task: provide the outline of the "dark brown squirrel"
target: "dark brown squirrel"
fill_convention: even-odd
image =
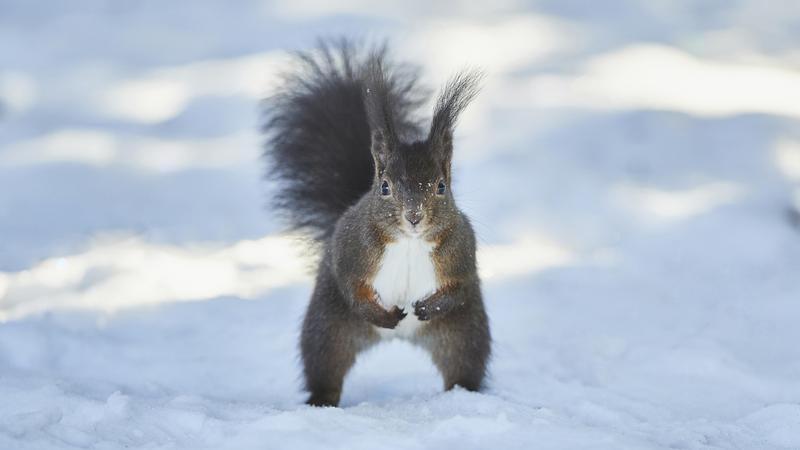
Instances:
[[[314,51],[297,53],[295,71],[286,74],[278,93],[265,102],[267,144],[264,153],[271,177],[279,182],[275,205],[288,216],[293,228],[310,232],[323,249],[312,296],[303,323],[300,344],[309,405],[338,406],[344,379],[359,353],[385,338],[400,337],[428,350],[442,375],[446,391],[458,385],[469,390],[480,390],[486,374],[491,339],[476,267],[476,239],[469,220],[457,207],[450,188],[454,127],[459,115],[477,93],[480,74],[465,71],[452,78],[439,94],[427,136],[411,115],[425,97],[412,66],[390,62],[385,45],[367,50],[343,39],[322,41]]]

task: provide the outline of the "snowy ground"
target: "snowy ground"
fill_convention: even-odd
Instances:
[[[731,1],[540,1],[525,7],[511,0],[482,5],[408,1],[395,5],[358,1],[239,2],[235,4],[164,2],[5,2],[0,7],[0,449],[117,448],[301,448],[800,449],[800,217],[800,10],[794,2]],[[490,75],[482,95],[463,120],[457,143],[455,193],[479,231],[481,272],[495,340],[490,387],[483,393],[441,392],[439,377],[423,352],[397,341],[365,354],[347,380],[341,409],[303,407],[296,342],[298,326],[309,292],[308,258],[263,206],[269,194],[258,167],[257,102],[269,90],[285,60],[281,49],[307,47],[316,35],[344,32],[365,36],[392,36],[401,55],[423,65],[432,84],[468,63],[486,66]]]

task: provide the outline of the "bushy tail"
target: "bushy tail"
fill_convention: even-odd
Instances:
[[[313,51],[296,53],[294,70],[286,74],[276,94],[265,102],[266,120],[263,127],[267,140],[264,156],[268,166],[268,176],[279,183],[273,206],[287,215],[292,228],[307,231],[317,240],[328,239],[340,215],[370,189],[374,173],[374,164],[370,149],[370,131],[364,103],[365,81],[373,67],[382,67],[398,131],[404,135],[418,133],[418,125],[412,117],[413,110],[423,101],[423,93],[417,86],[416,69],[388,61],[386,45],[365,49],[345,39],[321,41]]]

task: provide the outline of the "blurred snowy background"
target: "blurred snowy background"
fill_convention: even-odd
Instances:
[[[219,2],[99,1],[0,1],[0,449],[97,448],[438,448],[757,449],[800,448],[800,117],[800,4],[794,1],[561,0],[472,2],[264,1]],[[440,379],[424,353],[402,343],[390,343],[363,356],[346,382],[342,410],[304,407],[296,345],[297,327],[311,287],[307,259],[267,209],[270,186],[261,179],[258,101],[270,92],[287,59],[284,50],[309,48],[317,36],[338,34],[392,41],[397,55],[423,66],[425,81],[435,87],[463,65],[482,65],[489,73],[484,89],[458,129],[454,192],[478,230],[480,267],[496,343],[491,382],[486,393],[440,392]]]

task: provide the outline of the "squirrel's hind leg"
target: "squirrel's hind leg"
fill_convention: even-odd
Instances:
[[[445,390],[449,390],[458,385],[470,391],[479,391],[483,386],[490,354],[491,340],[487,318],[482,307],[477,307],[452,313],[442,319],[434,320],[429,323],[423,336],[421,336],[420,343],[429,350],[434,363],[442,374]]]
[[[310,394],[307,403],[314,406],[337,406],[340,399],[344,378],[355,362],[357,354],[373,344],[377,338],[365,322],[354,315],[346,305],[332,281],[322,273],[317,282],[303,324],[301,339],[301,348],[306,388]]]

